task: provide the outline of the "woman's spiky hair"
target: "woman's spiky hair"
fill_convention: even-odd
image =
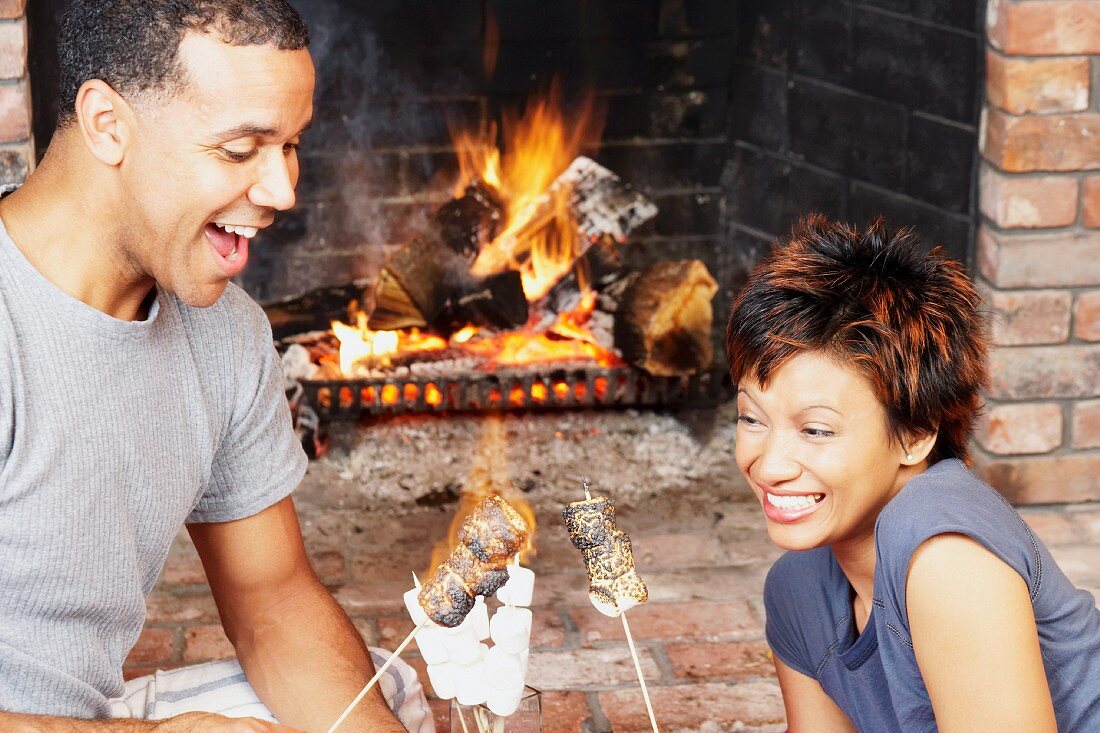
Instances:
[[[929,462],[955,457],[969,462],[968,440],[981,407],[981,392],[987,382],[987,337],[978,292],[960,264],[945,257],[938,248],[924,253],[909,230],[890,231],[880,219],[863,231],[812,214],[799,222],[755,269],[733,305],[727,329],[727,354],[734,383],[748,376],[764,385],[777,368],[798,353],[817,350],[855,368],[868,379],[886,411],[890,431],[899,439],[939,433]]]

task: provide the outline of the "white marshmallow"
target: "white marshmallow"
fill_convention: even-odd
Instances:
[[[515,564],[511,564],[506,567],[510,578],[497,592],[497,599],[507,605],[526,607],[531,605],[533,596],[535,573],[529,569]]]
[[[445,641],[446,637],[439,628],[433,625],[422,628],[416,635],[416,642],[422,657],[428,665],[436,665],[446,663],[450,658],[446,649]]]
[[[426,669],[430,683],[437,697],[441,699],[450,699],[456,696],[456,674],[457,666],[451,663],[445,663],[435,665],[429,664]]]
[[[468,665],[477,661],[482,646],[474,628],[471,624],[462,629],[458,634],[443,634],[444,649],[450,660],[460,665]]]
[[[419,588],[414,588],[404,593],[403,598],[408,612],[414,624],[418,625],[429,618],[420,605],[418,598],[419,592]]]
[[[487,694],[486,705],[492,713],[502,717],[506,717],[512,715],[518,707],[522,699],[525,688],[522,684],[519,686],[509,690],[502,690],[490,689]]]
[[[456,671],[456,700],[463,705],[477,705],[485,702],[490,688],[486,679],[484,663],[483,659],[471,665],[458,667]]]
[[[478,640],[484,640],[490,638],[490,623],[487,606],[486,606],[484,597],[478,596],[476,600],[473,608],[464,621],[471,623],[475,630]]]
[[[529,609],[509,606],[504,606],[497,610],[491,621],[490,628],[492,641],[511,654],[519,654],[529,647],[532,622],[532,614]]]
[[[523,661],[519,655],[507,653],[502,647],[496,646],[488,650],[485,660],[485,674],[489,685],[498,690],[511,690],[518,686],[522,687],[525,682],[525,677]]]

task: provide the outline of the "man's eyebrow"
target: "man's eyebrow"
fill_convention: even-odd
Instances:
[[[215,134],[215,138],[223,141],[234,140],[246,137],[275,137],[280,133],[277,128],[254,123],[244,123]],[[312,117],[298,132],[299,135],[307,131],[313,124]]]
[[[253,123],[244,123],[215,134],[215,138],[219,140],[233,140],[245,137],[272,137],[279,133],[277,129],[272,127]]]

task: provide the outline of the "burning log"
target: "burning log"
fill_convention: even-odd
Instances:
[[[503,329],[513,328],[525,324],[528,318],[528,303],[523,289],[522,278],[519,272],[508,270],[480,281],[466,277],[462,284],[449,298],[445,310],[435,321],[433,325],[443,332],[450,333],[470,325],[487,326]]]
[[[455,252],[468,258],[471,263],[484,243],[491,241],[497,236],[503,223],[504,215],[503,206],[494,192],[480,180],[475,179],[467,188],[464,195],[443,205],[435,215],[443,241]]]
[[[501,235],[482,248],[471,271],[482,276],[506,269],[524,260],[526,246],[533,235],[557,217],[560,201],[564,197],[580,235],[577,257],[582,256],[591,244],[605,237],[623,242],[631,231],[656,215],[657,207],[642,194],[629,188],[616,174],[587,157],[579,156],[531,206],[532,212],[519,212],[516,219],[526,222],[515,230]]]
[[[318,288],[295,298],[288,299],[264,306],[264,310],[267,315],[272,327],[274,338],[279,339],[292,335],[316,330],[327,329],[333,320],[345,320],[354,321],[354,314],[361,304],[366,293],[367,281],[359,280],[346,285]]]
[[[461,267],[461,257],[442,242],[437,228],[416,238],[393,254],[381,271],[374,292],[374,306],[368,325],[373,330],[394,330],[404,328],[425,327],[432,323],[443,310],[449,290],[447,270]]]
[[[702,262],[695,260],[658,263],[643,271],[625,291],[616,315],[615,330],[615,343],[625,360],[657,376],[673,376],[691,374],[710,367],[713,357],[711,329],[713,319],[712,300],[717,291],[717,283]]]
[[[480,246],[497,234],[504,211],[491,190],[478,180],[467,188],[464,197],[447,203],[437,212],[428,231],[394,253],[381,271],[374,292],[374,307],[367,325],[374,330],[433,327],[446,331],[472,325],[508,328],[526,323],[528,313],[519,273],[510,271],[484,278],[474,278],[469,273],[469,267]]]

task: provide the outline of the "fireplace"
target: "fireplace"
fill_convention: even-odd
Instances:
[[[332,0],[305,0],[299,4],[315,28],[322,79],[318,97],[319,130],[304,152],[299,204],[257,249],[241,284],[266,305],[358,280],[369,286],[390,253],[448,198],[458,170],[447,121],[493,119],[560,75],[568,101],[590,86],[607,102],[607,119],[596,159],[653,200],[660,211],[622,252],[630,265],[698,258],[716,279],[714,345],[720,345],[721,313],[770,239],[810,208],[858,222],[880,212],[971,264],[995,313],[992,403],[976,439],[977,466],[1020,501],[1072,501],[1097,498],[1096,392],[1086,381],[1059,376],[1088,371],[1097,337],[1096,261],[1097,193],[1089,147],[1095,125],[1090,79],[1095,44],[1090,3],[911,3],[906,0],[806,5],[794,2],[665,0],[611,7],[598,3],[459,2],[441,8],[417,3],[339,3]],[[0,4],[1,65],[0,176],[18,183],[48,142],[56,112],[53,42],[62,0]],[[493,76],[485,74],[487,37],[499,38]],[[319,321],[341,315],[332,307],[319,309]]]

